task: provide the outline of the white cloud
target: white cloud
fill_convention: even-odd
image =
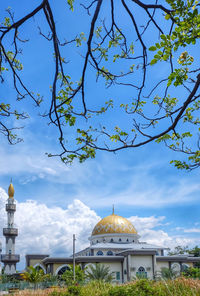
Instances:
[[[192,228],[188,229],[184,229],[184,232],[187,233],[200,233],[200,228]]]
[[[138,231],[139,232],[143,230],[144,229],[151,229],[156,227],[157,226],[162,225],[162,223],[161,223],[165,218],[165,216],[155,217],[156,216],[144,217],[133,216],[128,219],[131,221]]]
[[[59,256],[69,256],[72,252],[72,237],[75,232],[76,236],[76,249],[80,250],[88,245],[88,239],[94,226],[100,219],[95,212],[85,205],[79,200],[74,200],[65,210],[59,207],[49,208],[44,204],[40,204],[35,201],[28,200],[28,201],[16,204],[17,208],[15,215],[15,220],[16,224],[19,229],[19,235],[16,240],[16,252],[21,254],[23,264],[25,254],[30,253],[41,253]],[[0,192],[0,225],[6,225],[6,219],[5,204],[7,197],[5,191],[1,189]],[[2,244],[4,248],[5,240],[1,237]]]
[[[98,208],[107,206],[111,208],[113,203],[117,206],[122,206],[126,207],[133,206],[155,208],[179,204],[183,205],[197,201],[199,197],[200,185],[195,178],[190,178],[183,175],[173,179],[172,184],[169,185],[168,179],[171,177],[167,175],[166,182],[161,182],[158,176],[155,175],[151,172],[157,172],[158,162],[147,162],[139,165],[123,163],[123,161],[114,157],[102,156],[101,161],[96,160],[81,164],[75,162],[72,166],[66,166],[57,158],[48,158],[45,154],[46,151],[50,151],[49,148],[42,148],[39,144],[32,147],[28,141],[28,144],[18,145],[14,147],[0,148],[0,172],[1,176],[12,176],[21,184],[33,183],[34,187],[39,183],[41,195],[36,198],[46,201],[48,196],[49,201],[54,199],[51,191],[53,187],[45,185],[47,184],[59,186],[61,184],[65,186],[71,185],[71,192],[68,197],[70,201],[76,198],[93,207]],[[46,196],[42,196],[45,190]],[[37,181],[42,179],[42,183]],[[59,205],[58,201],[54,202]]]
[[[88,240],[93,228],[100,219],[100,217],[80,200],[75,200],[65,209],[58,207],[49,207],[43,203],[37,203],[36,201],[28,200],[24,202],[17,202],[17,210],[15,214],[15,220],[16,224],[19,229],[19,235],[16,240],[16,253],[21,254],[21,261],[20,268],[23,268],[25,263],[24,258],[25,254],[30,253],[39,253],[48,254],[52,256],[69,256],[72,252],[72,235],[76,233],[76,251],[80,250],[88,246]],[[144,217],[132,216],[129,219],[136,228],[141,237],[140,241],[145,241],[154,244],[172,248],[178,245],[194,245],[198,243],[196,238],[187,238],[183,236],[169,236],[168,233],[161,229],[165,218],[164,216],[157,217],[153,216],[149,217]],[[0,225],[6,225],[6,219],[5,204],[7,199],[7,195],[4,190],[0,188]],[[4,245],[5,241],[3,237],[1,237],[3,248],[3,253],[5,250]]]
[[[149,217],[143,217],[133,216],[128,219],[133,223],[133,224],[141,237],[140,241],[148,242],[148,243],[166,247],[171,249],[175,249],[173,248],[178,245],[185,246],[190,246],[192,247],[199,244],[199,238],[189,238],[185,237],[179,233],[180,234],[170,236],[169,234],[161,229],[153,229],[157,227],[162,228],[163,223],[161,223],[165,218],[164,216],[156,217],[153,216]],[[182,230],[182,228],[177,226],[176,230],[178,231]],[[196,229],[192,229],[190,230],[194,230]]]

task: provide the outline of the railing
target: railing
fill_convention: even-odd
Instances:
[[[21,290],[28,289],[44,289],[49,288],[53,286],[59,286],[61,285],[60,282],[56,281],[50,282],[43,282],[34,284],[23,281],[16,283],[11,282],[5,283],[0,283],[0,291],[7,291],[11,289],[17,289]]]
[[[1,255],[1,261],[4,262],[13,262],[11,261],[15,262],[19,262],[20,260],[20,255],[12,254],[7,254],[5,255]]]
[[[18,234],[18,229],[16,228],[3,228],[3,235],[10,235],[17,236]]]
[[[6,204],[6,211],[16,211],[16,204]]]

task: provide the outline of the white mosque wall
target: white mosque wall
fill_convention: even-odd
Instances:
[[[140,256],[134,255],[129,255],[130,277],[130,279],[135,278],[137,277],[137,273],[141,267],[143,267],[145,271],[146,273],[147,271],[147,277],[151,279],[153,278],[153,271],[154,269],[153,264],[152,255],[144,255]]]
[[[105,267],[109,267],[109,272],[113,274],[113,282],[120,283],[122,283],[122,267],[121,262],[101,262]],[[89,269],[90,266],[95,264],[89,263],[84,267],[87,267]]]
[[[164,261],[159,262],[159,260],[156,264],[156,273],[161,273],[161,269],[164,268],[169,268],[169,263],[167,260],[166,262]]]
[[[92,236],[89,238],[91,245],[97,244],[100,243],[138,243],[138,239],[140,237],[136,234],[128,234],[124,233],[118,234],[112,233],[114,234],[109,233],[108,234],[96,235]]]

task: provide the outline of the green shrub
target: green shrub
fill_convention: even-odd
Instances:
[[[113,287],[109,290],[108,295],[111,296],[127,296],[127,286],[116,286],[114,287]]]
[[[200,268],[195,268],[191,267],[189,268],[182,273],[183,275],[184,276],[188,278],[192,278],[196,279],[194,278],[200,279]]]
[[[81,287],[77,285],[71,285],[73,286],[68,286],[68,292],[67,296],[68,294],[71,295],[76,296],[80,295],[81,289]]]
[[[108,296],[108,292],[112,285],[103,281],[90,281],[87,285],[83,286],[81,290],[81,296]]]
[[[62,291],[58,291],[54,290],[56,291],[51,292],[50,296],[69,296],[69,294],[67,290]]]
[[[64,281],[66,285],[68,285],[72,286],[74,284],[73,275],[73,265],[69,265],[69,270],[66,270],[61,277],[63,281]],[[84,272],[79,265],[76,265],[75,268],[75,280],[76,278],[75,282],[82,283],[84,282],[85,278],[85,274]]]

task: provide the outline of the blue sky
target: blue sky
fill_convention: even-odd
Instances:
[[[179,171],[169,164],[170,160],[181,158],[179,154],[170,151],[162,145],[154,143],[137,149],[122,151],[115,154],[99,152],[94,160],[90,160],[82,164],[75,162],[70,166],[66,166],[56,158],[48,158],[45,153],[60,151],[56,140],[58,136],[55,128],[47,126],[48,121],[40,117],[38,113],[44,111],[48,105],[49,87],[52,78],[53,62],[49,45],[45,40],[38,36],[37,28],[33,33],[32,28],[40,22],[42,18],[38,17],[24,26],[24,37],[32,40],[24,46],[23,62],[24,66],[24,78],[28,85],[45,96],[45,101],[40,110],[33,107],[33,103],[28,99],[15,105],[19,109],[24,108],[30,115],[30,119],[22,123],[25,127],[19,132],[25,141],[17,145],[9,146],[5,138],[1,135],[0,156],[0,164],[1,210],[2,217],[1,224],[5,223],[4,209],[5,193],[12,177],[15,190],[15,197],[22,212],[17,212],[17,223],[21,229],[17,251],[24,254],[31,252],[30,236],[35,225],[42,225],[32,235],[39,242],[35,252],[48,252],[58,255],[70,253],[70,248],[63,239],[63,233],[68,238],[74,232],[78,233],[80,240],[78,247],[87,245],[87,237],[95,224],[100,218],[109,215],[114,203],[116,213],[130,219],[138,227],[143,239],[159,244],[160,240],[165,246],[173,247],[178,244],[194,246],[199,240],[200,230],[199,215],[200,211],[199,200],[200,192],[199,171],[195,170],[191,172]],[[73,28],[82,31],[88,31],[88,26],[84,15],[78,24],[73,21],[77,13],[75,8],[74,16],[66,6],[63,11],[59,5],[64,5],[61,0],[54,7],[58,28],[63,28],[63,35],[70,30],[73,22]],[[27,6],[27,1],[21,1],[20,6],[13,0],[9,0],[6,4],[16,10],[16,20],[23,11],[29,12],[39,1],[30,2]],[[11,78],[7,75],[5,83],[2,87],[2,98],[6,97],[12,103],[15,99]],[[95,83],[89,86],[89,100],[100,97],[96,90]],[[46,219],[55,225],[63,225],[58,227],[59,231],[51,233],[50,239]],[[72,75],[76,76],[79,68],[80,59],[73,61]],[[74,214],[73,226],[69,232],[67,221],[61,219],[71,219],[72,213]],[[69,25],[62,27],[64,23],[63,17],[67,10]],[[116,117],[106,118],[115,124]],[[1,3],[0,8],[2,14],[5,3]],[[30,222],[29,228],[25,228],[26,221]],[[4,245],[4,239],[0,233],[0,239]],[[38,210],[41,214],[41,222],[38,215]],[[88,226],[81,227],[85,222]],[[71,50],[72,58],[75,53]],[[46,233],[41,234],[46,228]]]

